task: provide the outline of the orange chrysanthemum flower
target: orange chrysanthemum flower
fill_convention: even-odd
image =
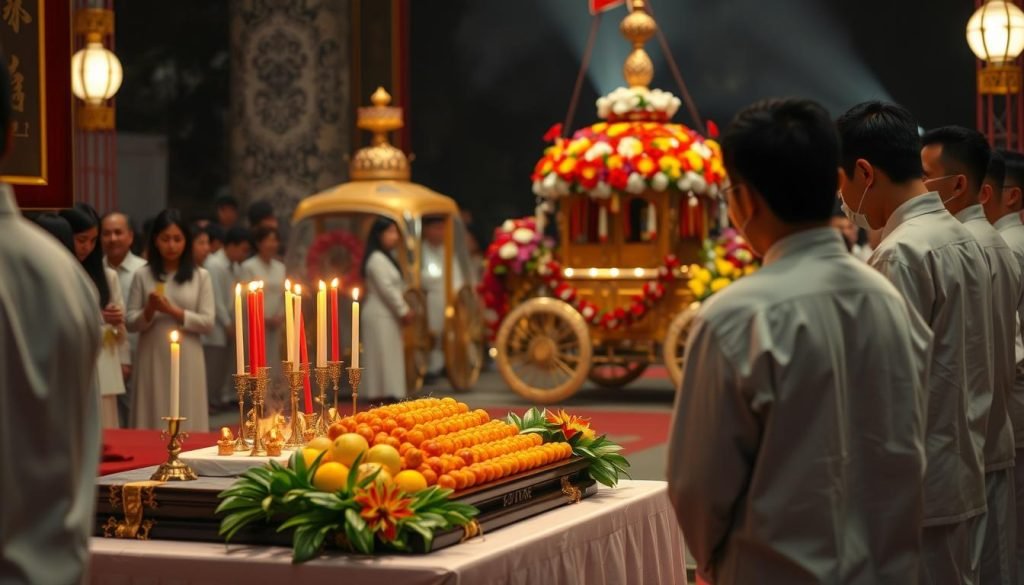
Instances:
[[[568,441],[577,434],[582,433],[585,438],[593,438],[594,432],[590,427],[588,419],[567,414],[563,409],[557,412],[548,411],[546,417],[549,423],[560,426],[561,431]]]

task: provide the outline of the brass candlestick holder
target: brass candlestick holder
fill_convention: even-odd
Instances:
[[[161,438],[170,438],[167,446],[168,456],[166,461],[159,466],[155,473],[151,476],[151,480],[160,481],[187,481],[199,479],[196,473],[183,461],[179,459],[182,441],[188,437],[188,433],[179,430],[181,423],[187,419],[183,417],[162,417],[162,420],[167,421],[168,427],[166,431],[161,431]]]
[[[270,367],[259,367],[256,374],[252,379],[251,394],[251,399],[253,403],[253,441],[250,456],[257,456],[262,457],[268,454],[263,444],[261,424],[263,416],[263,408],[266,391],[269,385],[269,381]]]
[[[329,425],[328,404],[327,406],[326,390],[330,375],[330,366],[314,367],[314,375],[319,391],[318,398],[320,409],[320,414],[318,424],[315,430],[318,435],[325,436]]]
[[[251,448],[245,437],[246,420],[244,408],[244,404],[245,394],[249,386],[251,379],[246,373],[241,374],[233,374],[234,386],[238,397],[239,419],[238,433],[234,443],[234,452],[241,452],[247,451]]]
[[[291,432],[287,440],[284,445],[284,449],[295,449],[302,446],[302,436],[301,417],[299,413],[298,402],[299,393],[302,388],[304,375],[301,365],[297,367],[292,363],[287,361],[283,363],[283,368],[290,387],[291,399],[290,403],[291,427]]]
[[[303,441],[307,443],[319,434],[320,423],[318,419],[320,417],[315,413],[304,413],[302,416],[304,423],[304,428],[302,432]]]
[[[329,361],[328,364],[329,375],[333,385],[333,405],[335,417],[340,420],[341,416],[338,411],[339,387],[343,365],[343,361]],[[333,422],[334,418],[330,418],[325,424],[325,426],[329,426],[330,422]]]
[[[361,382],[361,378],[362,368],[351,367],[347,368],[349,382],[352,389],[352,416],[354,416],[357,412],[358,389]]]

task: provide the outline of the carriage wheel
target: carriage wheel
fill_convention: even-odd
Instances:
[[[432,347],[432,338],[427,319],[426,298],[424,292],[419,289],[408,289],[404,295],[405,300],[414,316],[413,322],[403,328],[406,384],[406,395],[412,395],[422,388],[428,367],[429,357]]]
[[[682,378],[687,338],[700,302],[693,302],[674,318],[668,329],[663,347],[663,358],[671,380],[675,388],[679,388]]]
[[[588,374],[588,379],[597,385],[608,388],[617,388],[625,386],[639,378],[644,373],[648,366],[647,362],[639,361],[627,361],[619,363],[606,363],[594,364]]]
[[[498,331],[496,342],[498,370],[514,392],[535,403],[549,404],[561,401],[575,393],[584,381],[591,366],[592,345],[586,323],[576,309],[561,301],[549,298],[533,298],[519,305],[506,316]]]
[[[444,353],[447,376],[455,391],[468,391],[478,378],[483,364],[485,332],[480,304],[471,287],[465,285],[458,292],[450,309],[446,314],[444,337]]]

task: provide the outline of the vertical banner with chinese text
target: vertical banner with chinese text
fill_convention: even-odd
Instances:
[[[11,79],[11,114],[12,140],[6,156],[0,163],[0,180],[14,185],[19,207],[37,209],[70,207],[73,203],[72,168],[72,95],[70,89],[70,61],[71,37],[70,2],[66,0],[0,0],[0,45]]]

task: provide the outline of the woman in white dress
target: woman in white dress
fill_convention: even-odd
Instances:
[[[401,239],[397,227],[392,220],[381,217],[374,222],[370,232],[362,265],[362,272],[366,289],[366,294],[360,321],[361,331],[360,339],[363,350],[361,360],[363,371],[360,395],[370,400],[403,397],[406,393],[406,383],[402,326],[413,318],[410,308],[404,299],[406,285],[398,265],[393,255]]]
[[[206,270],[194,264],[190,233],[177,210],[165,210],[155,217],[147,245],[149,265],[134,273],[128,301],[127,323],[129,331],[140,332],[136,362],[133,374],[132,416],[133,426],[139,428],[162,429],[167,425],[160,418],[170,414],[170,332],[178,330],[180,338],[180,416],[188,419],[183,425],[184,430],[209,431],[208,406],[205,367],[200,335],[208,333],[214,325],[215,302],[211,278]]]
[[[280,245],[280,239],[276,227],[262,226],[253,229],[252,242],[257,254],[242,263],[242,274],[248,281],[264,281],[264,309],[266,365],[271,367],[271,379],[276,385],[281,378],[277,375],[283,358],[281,352],[282,338],[282,327],[284,320],[284,284],[286,273],[284,264],[276,258]]]
[[[101,329],[103,343],[97,359],[96,378],[101,399],[100,410],[102,428],[119,428],[117,396],[125,393],[122,363],[130,363],[129,355],[130,349],[124,322],[124,303],[117,274],[114,270],[104,267],[102,250],[97,245],[99,229],[99,217],[90,206],[80,203],[74,208],[61,211],[61,215],[69,224],[73,233],[73,252],[96,287],[99,298],[99,307],[103,323]]]

